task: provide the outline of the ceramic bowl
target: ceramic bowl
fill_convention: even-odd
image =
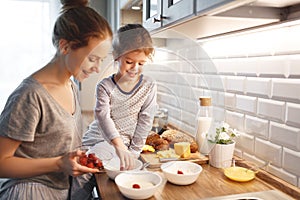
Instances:
[[[110,179],[114,180],[117,175],[123,172],[127,172],[125,171],[120,171],[120,161],[118,157],[117,156],[107,162],[104,162],[104,168],[106,172]],[[143,164],[141,160],[136,159],[135,161],[135,165],[134,169],[130,170],[126,170],[129,171],[138,171],[142,168]]]
[[[119,190],[122,194],[124,196],[130,199],[147,199],[154,195],[155,193],[162,184],[162,177],[158,174],[154,172],[146,171],[133,171],[129,172],[127,171],[116,176],[115,181],[116,184]]]
[[[188,185],[193,183],[196,181],[202,170],[202,167],[198,164],[192,162],[186,161],[170,161],[172,162],[168,162],[161,165],[161,169],[166,179],[171,183],[178,185]]]

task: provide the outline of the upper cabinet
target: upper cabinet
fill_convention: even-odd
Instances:
[[[154,30],[179,21],[187,18],[188,17],[195,15],[194,8],[194,0],[143,0],[143,26],[147,28],[150,31]]]
[[[162,1],[162,9],[161,18],[162,24],[160,25],[164,26],[177,22],[177,23],[181,20],[183,20],[194,15],[195,15],[194,9],[194,5],[193,0],[166,0]]]
[[[220,8],[222,6],[226,4],[235,1],[233,0],[196,0],[196,11],[198,15],[206,12],[209,11]]]
[[[289,20],[296,20],[300,18],[300,0],[217,0],[143,0],[143,6],[144,10],[143,15],[143,24],[151,33],[152,37],[163,38],[173,37],[168,34],[174,32],[196,39],[205,38],[257,27],[264,25],[279,23]]]
[[[149,30],[150,31],[154,30],[161,27],[161,0],[143,0],[143,26]]]

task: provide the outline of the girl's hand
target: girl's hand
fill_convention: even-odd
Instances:
[[[116,152],[120,160],[120,170],[130,170],[134,168],[135,166],[135,157],[132,152],[129,151],[125,145],[123,147],[115,146]]]
[[[78,150],[69,153],[63,156],[58,160],[58,164],[60,171],[62,171],[71,176],[75,176],[74,177],[87,173],[95,173],[99,172],[99,169],[95,168],[90,168],[79,164],[79,157],[86,153],[83,151]]]

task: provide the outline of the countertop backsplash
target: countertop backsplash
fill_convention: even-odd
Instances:
[[[218,121],[224,120],[239,131],[241,135],[237,142],[235,154],[247,160],[252,161],[260,165],[270,161],[271,165],[267,169],[267,171],[300,188],[300,91],[300,41],[297,36],[300,32],[299,26],[294,26],[277,29],[245,34],[236,36],[218,39],[203,43],[192,42],[187,39],[168,39],[166,49],[157,49],[154,62],[145,67],[144,73],[156,79],[158,84],[158,104],[169,110],[169,122],[190,133],[195,134],[195,118],[198,108],[199,96],[211,96],[214,109],[214,118]]]

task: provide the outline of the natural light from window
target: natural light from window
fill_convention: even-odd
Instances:
[[[59,1],[55,0],[1,0],[0,15],[1,19],[0,23],[1,27],[0,38],[1,36],[1,51],[0,64],[1,68],[0,79],[0,112],[2,111],[9,95],[18,85],[21,81],[32,73],[46,64],[53,57],[55,50],[52,44],[51,40],[53,25],[53,23],[58,15],[57,9]]]

